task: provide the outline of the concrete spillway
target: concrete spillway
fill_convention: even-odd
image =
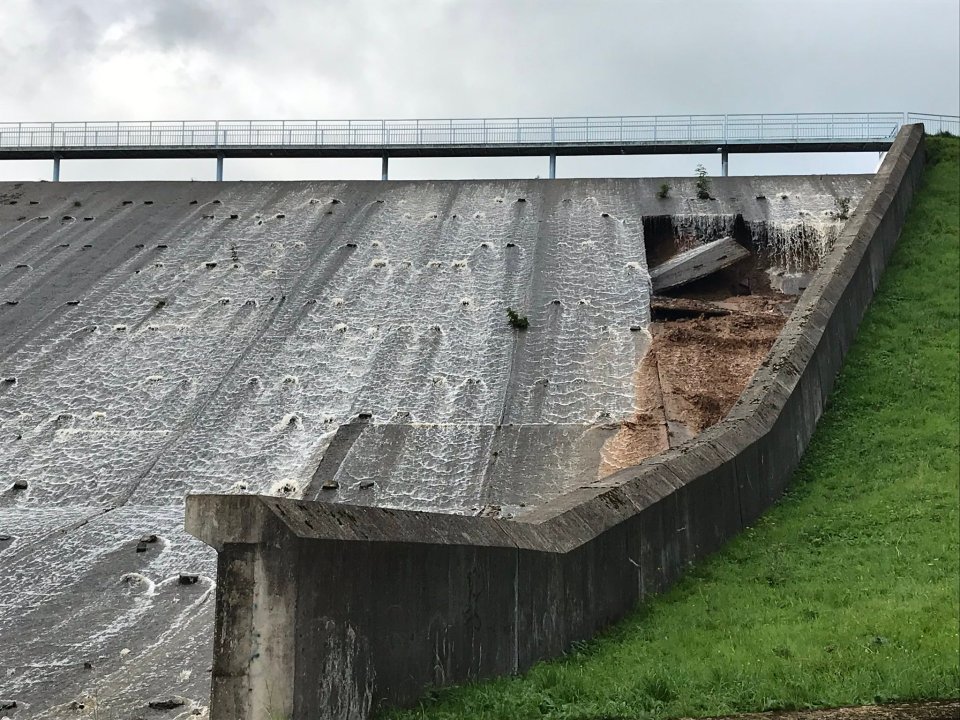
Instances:
[[[656,199],[657,181],[616,180],[405,183],[106,183],[1,185],[0,198],[0,571],[6,579],[0,603],[0,699],[14,698],[35,717],[61,716],[72,702],[124,711],[173,694],[203,705],[208,693],[214,554],[182,531],[182,502],[186,492],[251,492],[467,514],[516,512],[596,478],[612,423],[636,410],[635,370],[649,343],[650,291],[643,231],[645,215],[714,216],[714,228],[727,234],[734,217],[782,228],[812,212],[825,227],[836,196],[860,197],[867,177],[717,179],[715,201],[701,201],[679,180],[669,200]],[[506,319],[508,306],[529,318],[529,329],[517,330]]]

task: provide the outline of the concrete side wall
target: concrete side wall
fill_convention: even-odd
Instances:
[[[727,419],[685,445],[598,483],[586,485],[513,521],[401,512],[260,497],[191,496],[188,500],[188,530],[221,549],[212,718],[271,718],[263,703],[242,700],[245,685],[249,698],[289,692],[275,707],[292,709],[293,718],[362,719],[380,705],[412,703],[426,687],[523,670],[539,659],[553,656],[625,614],[641,598],[670,586],[688,563],[711,552],[752,522],[782,494],[810,438],[897,238],[924,167],[922,127],[909,125],[901,132],[869,190],[788,323],[766,362]],[[284,677],[262,675],[265,660],[251,651],[257,641]],[[240,526],[235,519],[243,513],[259,521]],[[259,571],[267,588],[249,589]],[[274,610],[266,614],[258,604],[267,601]],[[260,643],[258,633],[274,638]],[[292,642],[293,662],[286,653]]]

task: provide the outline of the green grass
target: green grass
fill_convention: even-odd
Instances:
[[[816,433],[788,494],[755,526],[690,571],[672,591],[647,602],[609,632],[560,660],[539,664],[523,676],[435,692],[416,709],[385,714],[395,720],[469,718],[478,720],[655,718],[957,697],[960,693],[960,416],[958,352],[960,348],[960,196],[960,140],[928,137],[930,164],[900,241]]]

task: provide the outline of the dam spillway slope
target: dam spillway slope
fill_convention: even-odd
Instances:
[[[650,286],[644,242],[644,216],[671,215],[704,233],[729,231],[735,219],[792,228],[801,206],[825,214],[836,195],[860,196],[867,177],[818,178],[717,178],[717,201],[699,201],[680,181],[670,201],[656,200],[656,180],[473,181],[469,182],[38,183],[0,184],[0,567],[7,582],[0,604],[0,670],[6,695],[17,696],[33,717],[58,717],[74,703],[131,711],[172,693],[200,705],[208,698],[215,553],[183,532],[183,496],[189,492],[248,492],[457,513],[513,513],[597,478],[605,445],[637,407],[636,371],[650,343]],[[530,327],[518,330],[508,321],[507,307],[527,317]]]
[[[0,458],[0,472],[33,478],[18,506],[178,504],[187,491],[303,492],[317,473],[326,448],[344,425],[370,424],[352,445],[343,471],[324,470],[339,488],[327,498],[406,508],[469,513],[492,498],[531,501],[575,481],[583,427],[600,417],[628,415],[634,405],[631,378],[645,335],[630,330],[649,321],[649,287],[638,202],[616,185],[578,188],[496,183],[350,184],[217,187],[217,197],[194,197],[210,186],[182,184],[125,200],[77,187],[44,221],[30,218],[7,234],[0,259],[0,334],[9,339],[0,355],[4,376],[12,379],[3,396],[4,432],[21,436]],[[495,427],[550,426],[558,458],[544,478],[487,468],[495,444],[524,442],[522,436],[496,437]],[[508,321],[507,307],[527,317],[530,329],[518,331]]]

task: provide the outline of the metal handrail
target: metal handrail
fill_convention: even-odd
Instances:
[[[306,147],[423,147],[552,145],[605,143],[610,144],[725,144],[777,142],[881,141],[892,139],[903,123],[924,122],[930,132],[946,131],[960,135],[960,117],[919,113],[880,112],[876,113],[815,113],[521,118],[470,118],[375,120],[116,121],[110,122],[0,123],[0,149],[47,149],[51,150],[86,149]]]

